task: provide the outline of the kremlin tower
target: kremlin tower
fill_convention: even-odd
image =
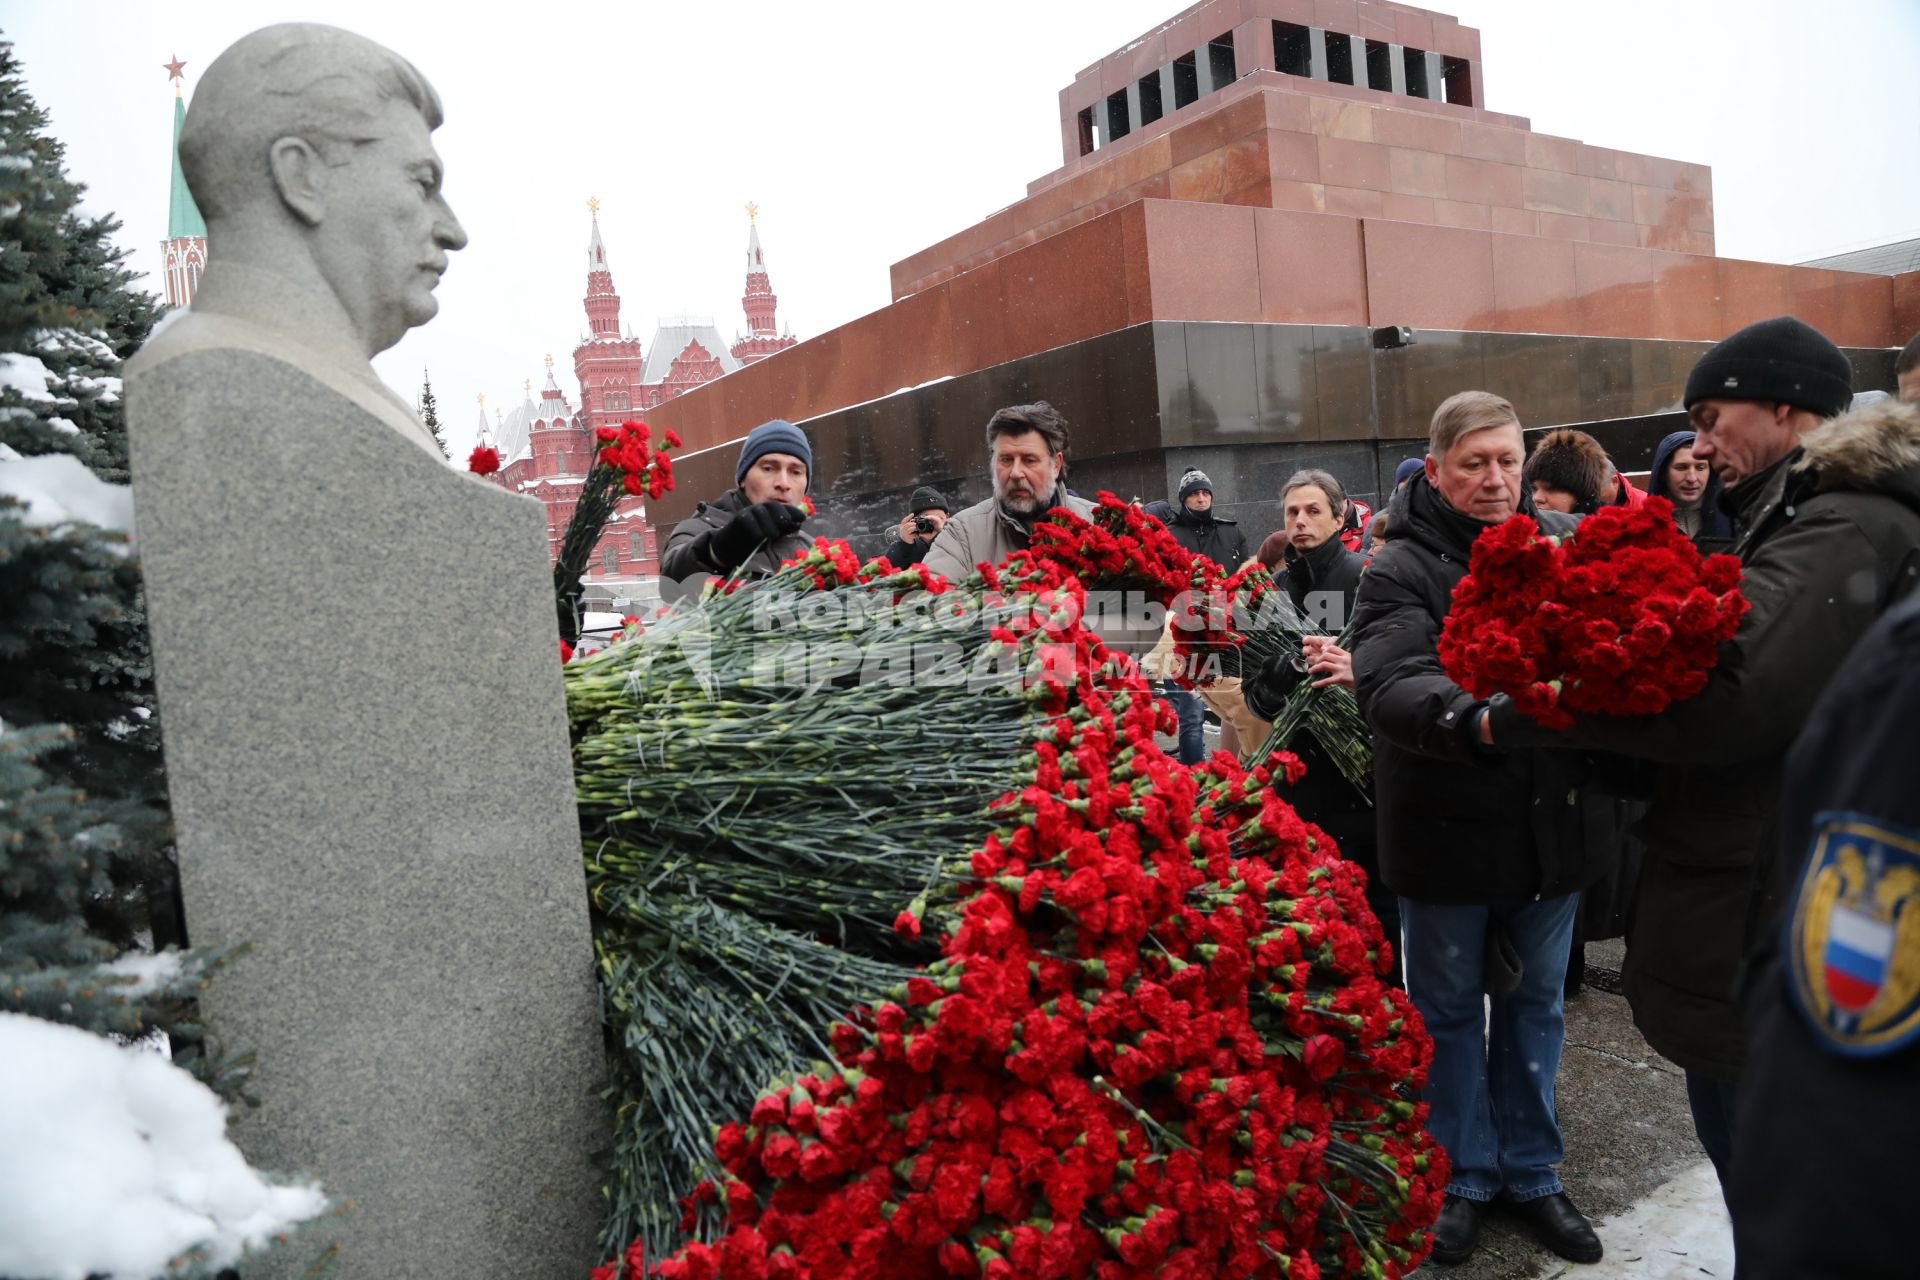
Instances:
[[[545,384],[536,400],[529,381],[523,384],[524,401],[510,412],[496,411],[496,421],[489,430],[483,408],[480,421],[503,458],[501,468],[491,479],[503,488],[539,499],[546,507],[550,559],[555,559],[598,446],[587,411],[575,412],[555,378],[553,357],[547,356]],[[586,582],[632,581],[658,574],[657,551],[647,522],[643,498],[622,497],[590,562]],[[583,383],[584,394],[617,398],[621,392]],[[633,415],[619,410],[602,408],[609,426]],[[583,358],[576,351],[576,367]]]
[[[731,353],[741,365],[750,364],[796,344],[796,339],[789,333],[778,336],[775,315],[777,299],[772,290],[757,230],[757,205],[750,203],[746,206],[750,222],[750,234],[747,256],[746,292],[741,302],[749,323],[750,335],[732,346]]]
[[[555,559],[597,448],[595,428],[612,427],[634,416],[642,372],[641,343],[620,325],[620,300],[597,219],[598,200],[588,200],[591,219],[584,304],[589,330],[571,354],[581,400],[577,413],[555,379],[553,356],[545,357],[546,378],[537,401],[526,382],[523,401],[509,413],[496,409],[496,424],[489,430],[482,397],[481,427],[501,454],[501,469],[492,478],[500,487],[539,499],[546,506],[550,559]],[[608,584],[658,576],[655,536],[646,523],[644,499],[622,497],[590,562],[585,582],[607,584],[606,597],[615,594]],[[638,583],[623,595],[638,597]]]
[[[550,555],[555,559],[597,448],[595,429],[615,426],[683,393],[796,344],[795,337],[776,331],[776,305],[757,231],[757,206],[749,205],[750,230],[744,307],[751,333],[729,347],[709,319],[686,318],[662,322],[645,348],[621,322],[621,308],[598,218],[599,202],[591,198],[586,290],[583,302],[588,328],[571,355],[580,398],[577,412],[554,378],[552,356],[546,357],[546,381],[536,401],[527,382],[522,403],[489,423],[482,394],[479,437],[501,454],[501,469],[491,477],[500,487],[537,498],[546,505]],[[658,537],[647,521],[645,499],[629,496],[619,502],[584,577],[587,606],[604,608],[623,597],[636,607],[654,594],[649,580],[658,576]]]
[[[581,391],[581,421],[589,430],[601,426],[615,426],[633,414],[635,391],[642,379],[641,343],[620,328],[620,297],[614,289],[610,267],[597,219],[599,201],[589,198],[591,228],[587,256],[587,292],[583,301],[590,330],[573,352],[574,372]]]
[[[169,71],[176,93],[171,154],[171,191],[168,234],[162,245],[166,304],[169,308],[189,306],[207,259],[206,227],[184,178],[178,155],[178,140],[186,112],[181,85],[184,63],[174,55],[164,67]]]

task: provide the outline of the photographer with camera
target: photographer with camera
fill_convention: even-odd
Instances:
[[[915,488],[910,498],[910,514],[902,518],[898,527],[899,538],[889,546],[885,554],[887,560],[898,568],[910,567],[921,562],[948,520],[949,510],[946,502],[936,490],[928,485]]]

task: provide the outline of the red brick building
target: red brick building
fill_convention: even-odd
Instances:
[[[538,399],[527,381],[523,403],[488,422],[482,397],[480,438],[500,450],[503,464],[494,481],[504,488],[539,498],[547,507],[550,555],[555,558],[594,456],[594,429],[617,424],[795,344],[794,336],[777,333],[773,295],[751,205],[746,290],[743,300],[751,334],[727,345],[710,320],[686,318],[663,322],[645,347],[621,321],[621,303],[597,217],[598,201],[590,201],[591,222],[584,307],[589,327],[572,354],[580,405],[576,410],[554,378],[552,356],[546,357],[547,377]],[[642,498],[623,498],[594,553],[586,579],[590,599],[642,601],[655,595],[659,548]]]

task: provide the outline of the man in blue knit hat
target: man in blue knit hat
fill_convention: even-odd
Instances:
[[[1684,1070],[1697,1135],[1725,1187],[1745,1157],[1734,1147],[1732,1122],[1747,1057],[1744,1020],[1736,994],[1743,961],[1776,919],[1785,888],[1775,866],[1787,752],[1821,692],[1843,667],[1849,650],[1883,612],[1920,586],[1920,408],[1888,399],[1852,412],[1852,364],[1835,344],[1801,320],[1783,316],[1749,325],[1705,352],[1687,379],[1684,402],[1695,434],[1692,451],[1725,486],[1719,506],[1743,528],[1732,552],[1743,562],[1742,592],[1751,605],[1700,693],[1651,716],[1580,716],[1568,731],[1547,730],[1521,716],[1503,694],[1461,716],[1492,749],[1605,750],[1658,763],[1645,829],[1648,851],[1628,924],[1624,987],[1636,1024],[1651,1047]]]
[[[808,514],[805,502],[810,487],[812,451],[804,432],[789,422],[777,419],[756,426],[744,441],[736,469],[736,487],[711,503],[703,502],[673,530],[661,555],[661,594],[669,602],[697,590],[707,576],[740,573],[751,577],[772,573],[784,561],[805,550],[810,542],[799,531]]]

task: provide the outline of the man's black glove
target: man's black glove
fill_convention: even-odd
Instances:
[[[804,509],[776,500],[770,500],[747,507],[738,513],[724,526],[705,535],[704,557],[723,572],[740,567],[761,545],[777,541],[800,528],[806,517]]]
[[[1309,677],[1305,661],[1298,652],[1284,651],[1275,655],[1260,669],[1242,679],[1242,696],[1247,708],[1258,718],[1271,721],[1277,718],[1281,709],[1302,680]]]

